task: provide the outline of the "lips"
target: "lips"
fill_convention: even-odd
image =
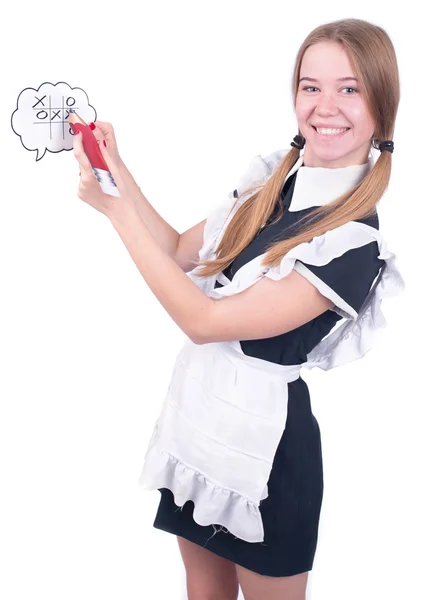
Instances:
[[[322,129],[332,129],[341,130],[345,129],[348,130],[351,128],[346,126],[344,127],[326,126],[322,126],[318,125],[319,126],[313,125],[312,126],[317,132],[317,128]]]
[[[319,124],[310,124],[314,127],[323,128],[342,129],[348,128],[348,126],[338,126],[326,124],[327,125]]]
[[[350,128],[344,128],[326,127],[326,129],[344,129],[346,130],[339,132],[341,133],[333,134],[323,134],[318,132],[316,126],[312,125],[313,130],[314,129],[315,133],[319,138],[320,139],[325,141],[326,140],[339,139],[350,131]]]

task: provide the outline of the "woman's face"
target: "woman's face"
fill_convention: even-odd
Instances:
[[[354,77],[354,73],[347,55],[340,44],[332,42],[319,42],[309,47],[304,54],[300,70],[298,91],[295,107],[299,128],[306,141],[304,149],[304,166],[334,168],[366,163],[375,126],[364,99],[363,93]],[[346,132],[335,135],[318,134],[315,126],[340,129],[349,128]],[[328,130],[327,134],[334,133]]]

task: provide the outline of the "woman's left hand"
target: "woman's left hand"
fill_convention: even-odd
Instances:
[[[78,161],[80,168],[80,181],[78,191],[78,197],[85,202],[109,218],[113,217],[125,209],[131,207],[136,208],[128,190],[126,182],[121,173],[120,167],[110,155],[108,148],[104,146],[103,141],[100,141],[99,147],[103,157],[107,164],[119,191],[121,197],[116,197],[104,193],[94,173],[90,162],[85,152],[82,141],[82,133],[74,135],[73,144],[74,156]]]

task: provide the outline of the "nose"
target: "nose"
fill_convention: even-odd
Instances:
[[[321,93],[317,100],[315,111],[318,114],[324,116],[334,115],[338,114],[339,110],[338,106],[337,101],[333,94],[329,93]]]

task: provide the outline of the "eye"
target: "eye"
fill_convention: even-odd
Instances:
[[[309,86],[307,87],[303,87],[302,90],[306,91],[310,90],[314,90],[319,89],[313,86]],[[345,89],[354,90],[356,92],[358,92],[359,91],[355,88],[351,87],[346,87],[341,89]],[[349,95],[353,95],[351,94],[346,94]]]
[[[358,90],[356,88],[350,87],[346,87],[342,89],[348,89],[356,91],[354,92],[358,92]],[[350,95],[352,94],[347,94]]]

